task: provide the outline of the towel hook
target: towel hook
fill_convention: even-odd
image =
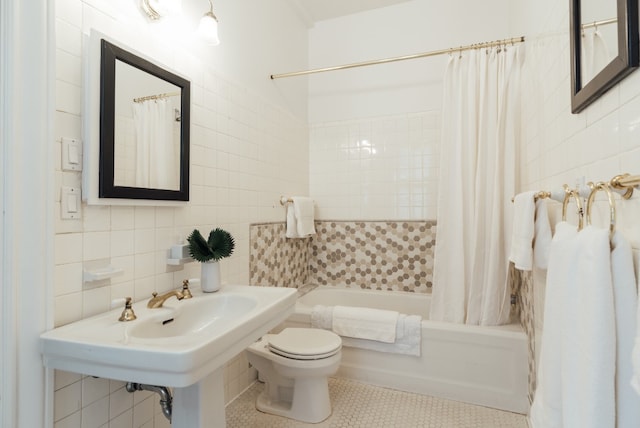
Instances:
[[[538,191],[534,196],[534,201],[536,202],[541,199],[547,199],[552,197],[551,192],[547,191]]]
[[[578,192],[574,190],[568,188],[566,184],[564,185],[565,191],[565,196],[563,201],[562,216],[562,221],[566,221],[566,213],[568,204],[570,199],[573,198],[575,201],[577,207],[578,221],[578,230],[581,230],[583,226],[583,218],[584,214],[580,197]]]
[[[615,200],[612,192],[608,184],[604,182],[598,182],[594,187],[588,198],[586,212],[587,224],[591,226],[591,212],[593,203],[595,199],[595,196],[599,190],[603,190],[607,193],[609,206],[610,216],[610,233],[612,237],[615,231],[616,217]]]
[[[284,196],[281,196],[279,201],[282,206],[284,206],[288,203],[289,203],[293,202],[292,198],[288,198]]]

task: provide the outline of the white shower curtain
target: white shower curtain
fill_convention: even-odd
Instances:
[[[174,128],[175,120],[173,103],[168,99],[159,99],[133,103],[136,147],[136,187],[179,190],[179,145],[174,138]]]
[[[582,52],[581,56],[582,68],[581,67],[582,74],[581,78],[583,87],[597,75],[601,71],[602,71],[612,58],[606,45],[605,41],[600,32],[597,30],[583,34],[582,39],[581,48]]]
[[[450,59],[445,76],[439,183],[437,227],[431,319],[443,321],[481,325],[495,325],[509,322],[509,294],[506,281],[508,265],[507,260],[511,229],[510,200],[515,190],[516,148],[520,133],[519,85],[522,51],[517,47],[510,46],[505,49],[475,50],[453,55]]]

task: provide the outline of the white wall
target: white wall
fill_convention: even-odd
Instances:
[[[166,266],[167,250],[197,227],[205,233],[213,227],[224,227],[234,235],[237,245],[234,255],[222,262],[223,283],[249,283],[249,223],[283,220],[284,212],[278,201],[281,195],[308,194],[308,135],[306,119],[306,85],[294,82],[286,87],[279,87],[268,78],[278,68],[305,68],[307,61],[307,29],[284,0],[261,2],[245,0],[216,0],[215,10],[220,22],[220,47],[202,46],[193,33],[199,18],[209,7],[206,0],[183,1],[184,19],[155,23],[149,22],[138,9],[138,0],[56,0],[56,90],[55,123],[56,173],[55,245],[54,290],[55,326],[61,325],[108,310],[112,299],[130,295],[137,301],[148,299],[153,291],[161,292],[180,286],[183,279],[200,276],[197,262],[183,267]],[[92,27],[189,78],[192,86],[191,165],[191,201],[184,207],[82,206],[82,220],[60,220],[60,185],[80,187],[81,173],[62,172],[60,168],[61,137],[83,138],[83,41]],[[159,411],[158,398],[147,393],[128,394],[123,388],[124,383],[56,371],[54,410],[55,427],[108,426],[114,427],[167,426]],[[252,374],[245,360],[241,357],[229,364],[225,373],[227,399],[244,389]],[[124,275],[96,284],[82,282],[83,266],[109,263],[124,269]]]
[[[319,218],[326,220],[416,220],[436,218],[438,165],[440,132],[440,110],[431,111],[313,124],[310,135],[310,191],[316,203],[316,213]]]
[[[443,2],[435,0],[415,0],[404,3],[363,13],[317,23],[309,32],[309,68],[323,67],[426,52],[510,37],[520,34],[511,34],[507,17],[509,0],[491,0],[479,2],[456,0]],[[309,123],[315,123],[427,111],[441,108],[442,78],[447,60],[447,54],[438,56],[313,75],[309,77]]]
[[[310,168],[310,191],[316,202],[319,218],[352,220],[363,219],[436,219],[437,187],[443,74],[448,60],[447,54],[431,57],[318,74],[309,76]],[[510,28],[509,0],[494,0],[479,2],[459,0],[445,2],[433,0],[415,0],[397,5],[317,23],[309,32],[310,69],[419,53],[517,36]]]
[[[527,36],[527,67],[531,77],[522,90],[525,102],[524,117],[523,158],[520,165],[522,190],[557,190],[565,183],[574,187],[579,180],[594,181],[608,181],[618,173],[628,172],[634,175],[640,173],[640,74],[637,70],[578,115],[571,114],[570,101],[569,3],[545,0],[537,2],[521,2],[513,17],[522,27]],[[637,190],[631,200],[623,201],[617,197],[617,227],[632,244],[637,269],[640,256],[640,232],[637,221],[640,210],[640,199]],[[545,272],[534,272],[534,291],[536,339],[539,343],[543,328],[543,309],[545,290]],[[594,224],[606,227],[609,221],[606,201],[600,200]],[[559,220],[560,204],[551,202],[553,221]],[[575,222],[575,214],[569,220]]]

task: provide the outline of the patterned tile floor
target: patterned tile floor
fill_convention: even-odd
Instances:
[[[308,424],[260,412],[255,409],[255,400],[263,388],[263,384],[257,382],[226,407],[227,428],[296,428],[300,427],[333,428],[382,428],[386,427],[403,428],[527,428],[526,416],[438,398],[377,387],[345,379],[330,378],[329,385],[333,408],[333,413],[328,419],[318,424]]]

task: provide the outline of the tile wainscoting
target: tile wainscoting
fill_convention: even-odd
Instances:
[[[513,263],[510,263],[509,270],[508,281],[512,294],[516,296],[516,303],[515,307],[516,315],[526,334],[528,341],[528,394],[530,403],[532,402],[536,387],[536,361],[534,317],[533,290],[533,276],[531,271],[523,271],[516,269]]]
[[[250,225],[250,252],[249,256],[250,276],[250,285],[289,287],[296,288],[309,283],[309,269],[311,253],[311,238],[297,239],[286,239],[285,234],[286,228],[285,223],[262,223]]]
[[[430,293],[432,286],[435,241],[436,237],[436,222],[431,220],[421,221],[326,221],[315,222],[317,235],[303,239],[285,239],[285,223],[251,224],[250,229],[250,281],[252,285],[296,287],[309,283],[354,288]]]

